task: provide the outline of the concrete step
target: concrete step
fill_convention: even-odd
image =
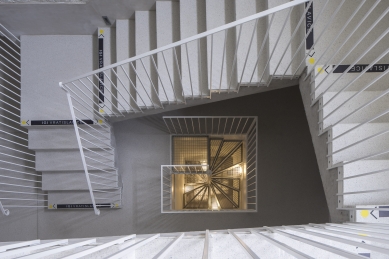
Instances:
[[[289,46],[288,45],[292,35],[304,10],[304,6],[300,6],[292,9],[284,10],[276,13],[269,34],[269,58],[271,57],[268,67],[268,73],[271,75],[281,75],[292,76],[295,72],[302,60],[304,52],[302,47],[295,57],[292,62],[293,55],[295,54],[300,43],[304,38],[303,34],[304,30],[303,26],[299,27],[300,31]],[[289,2],[288,0],[268,0],[267,3],[269,9]],[[298,70],[302,72],[303,67],[302,65]],[[282,58],[282,62],[277,69],[277,67],[281,59]],[[283,53],[286,48],[285,55],[282,57]],[[275,50],[274,53],[270,54]],[[280,32],[281,34],[279,39]],[[289,16],[289,12],[291,12]]]
[[[147,57],[137,61],[132,65],[136,66],[137,74],[136,84],[137,90],[137,102],[139,106],[146,106],[148,107],[155,106],[159,107],[161,105],[158,100],[158,77],[152,61],[151,57]],[[136,36],[135,40],[136,56],[157,48],[156,17],[156,11],[135,11],[135,28]],[[143,99],[144,103],[139,100]]]
[[[244,248],[242,247],[236,248],[238,247],[234,247],[230,244],[233,244],[238,241],[231,235],[229,234],[213,234],[212,237],[212,250],[211,248],[210,254],[211,258],[218,258],[216,257],[225,258],[251,258],[244,252]]]
[[[54,151],[36,151],[36,171],[80,171],[84,170],[79,150],[68,150]],[[104,170],[110,169],[114,169],[114,156],[108,153],[101,150],[95,150],[93,151],[99,154],[84,150],[84,155],[91,158],[86,158],[86,162],[88,166],[88,169],[93,170],[103,169]],[[100,162],[94,161],[96,160]]]
[[[79,148],[75,133],[74,127],[72,125],[67,127],[34,128],[29,129],[28,133],[28,143],[29,149],[34,150],[66,150],[70,149],[74,150]],[[111,136],[110,129],[104,128],[100,126],[96,125],[96,126],[91,125],[92,128],[85,126],[80,126],[79,128],[80,137],[84,138],[89,141],[83,141],[83,146],[90,149],[97,149],[96,145],[105,146],[112,145],[111,140]]]
[[[355,162],[338,167],[338,177],[340,178],[351,177],[366,174],[368,175],[347,179],[338,182],[338,193],[346,192],[365,191],[379,189],[387,189],[389,181],[389,159],[385,160],[363,160]],[[389,204],[389,191],[382,192],[377,192],[356,194],[344,195],[343,199],[339,197],[341,203],[345,206],[368,205],[385,204]]]
[[[208,81],[207,54],[207,42],[205,39],[200,41],[200,45],[196,42],[191,42],[186,45],[181,47],[181,56],[182,78],[184,96],[187,97],[209,96]],[[206,1],[180,0],[180,37],[183,39],[196,35],[207,30],[206,19]]]
[[[349,161],[357,158],[366,156],[382,152],[389,150],[388,142],[389,136],[389,123],[371,123],[360,127],[341,137],[328,144],[328,159],[334,164],[344,161]],[[331,129],[328,134],[336,137],[337,132],[342,131],[341,126],[336,125],[335,134],[334,136],[334,129]],[[369,137],[382,132],[386,132],[383,134],[367,140],[363,140]],[[348,123],[344,128],[350,128]],[[363,142],[356,143],[361,140]]]
[[[389,75],[385,75],[381,74],[388,68],[388,65],[382,64],[377,64],[372,67],[371,70],[376,72],[366,72],[361,76],[361,72],[365,69],[368,63],[364,64],[358,64],[352,67],[348,73],[344,74],[343,73],[349,66],[350,64],[340,66],[335,68],[336,65],[321,66],[319,65],[315,67],[315,72],[311,74],[311,81],[315,78],[314,83],[311,84],[311,89],[312,101],[316,100],[320,95],[327,90],[330,92],[337,92],[345,88],[345,91],[358,91],[366,88],[366,91],[383,91],[388,89],[388,85],[384,82],[388,81]],[[370,85],[375,79],[382,76],[382,78]],[[353,80],[357,80],[354,83],[350,84]],[[334,70],[334,74],[330,72]]]
[[[57,204],[92,204],[90,195],[89,191],[77,191],[71,190],[73,191],[48,191],[48,205],[49,209],[55,209]],[[97,204],[112,204],[112,208],[121,208],[121,189],[113,189],[108,192],[104,192],[108,190],[104,190],[103,192],[94,192],[95,199]]]
[[[388,142],[389,133],[384,134],[379,136],[362,142],[349,147],[345,147],[344,149],[338,151],[333,149],[331,143],[328,146],[328,161],[332,163],[332,164],[336,164],[343,161],[350,161],[362,157],[373,155],[382,152],[389,151]],[[350,144],[356,143],[355,141]]]
[[[263,258],[293,258],[293,256],[292,256],[275,246],[270,244],[269,242],[262,239],[257,236],[250,234],[237,234],[237,236],[245,242],[250,249],[258,255],[259,255]],[[269,234],[265,233],[264,234],[264,235],[269,236]],[[272,237],[274,236],[270,234]],[[222,238],[224,237],[220,237],[220,239]]]
[[[208,38],[207,44],[208,48],[207,50],[208,62],[208,74],[212,69],[212,75],[209,81],[212,89],[228,90],[229,89],[233,90],[237,89],[237,85],[236,64],[233,63],[236,46],[236,38],[237,33],[236,28],[231,28],[226,33],[223,31],[213,35],[213,42],[214,48],[211,50],[211,38]],[[206,5],[206,17],[207,31],[231,22],[235,20],[235,15],[234,11],[235,1],[231,0],[215,0],[211,1],[205,1]],[[212,64],[210,63],[212,58]]]
[[[123,19],[116,20],[116,61],[118,62],[129,58],[135,56],[135,20]],[[130,77],[132,82],[136,82],[136,76],[129,64],[124,64],[123,69],[119,68],[116,72],[118,77],[116,81],[116,85],[120,93],[117,97],[119,102],[123,104],[126,110],[137,110],[136,97],[136,92],[134,87],[127,78],[127,74]]]
[[[349,101],[344,106],[343,103],[348,99],[353,96],[356,92],[347,91],[349,92],[342,92],[325,106],[319,113],[320,121],[325,117],[327,117],[320,126],[325,129],[336,123],[341,119],[355,111],[360,107],[366,104],[382,94],[384,93],[380,91],[373,91],[363,92]],[[373,102],[364,108],[356,112],[352,115],[341,121],[343,123],[360,123],[368,120],[378,115],[387,110],[387,103],[389,99],[389,94],[385,94],[384,96]],[[326,92],[322,98],[319,107],[323,107],[330,99],[336,95],[336,92]],[[382,116],[374,122],[389,122],[388,116]],[[341,105],[339,109],[336,108]]]
[[[311,65],[320,63],[325,64],[331,56],[335,56],[330,62],[337,65],[343,58],[368,30],[382,13],[388,8],[389,4],[387,1],[381,1],[364,22],[359,27],[351,37],[346,41],[348,37],[372,6],[372,2],[368,1],[364,4],[344,30],[339,37],[335,40],[336,37],[351,16],[362,1],[345,1],[345,2],[336,16],[332,21],[329,20],[339,5],[339,1],[329,1],[326,8],[315,25],[314,32],[314,40],[315,44],[314,49],[311,53],[312,57],[307,56],[307,65]],[[387,28],[387,14],[367,35],[355,49],[344,60],[341,64],[350,64],[366,50]],[[367,64],[373,60],[386,49],[389,42],[389,37],[387,36],[362,58],[358,63]],[[328,1],[322,0],[314,1],[313,8],[313,19],[315,20],[323,6]],[[329,27],[324,33],[318,42],[318,39],[328,22],[332,22]],[[319,60],[321,56],[330,44],[330,47],[323,58]],[[388,55],[383,59],[388,61]],[[342,42],[346,42],[344,46],[342,48]],[[385,61],[381,63],[389,63]]]
[[[55,171],[51,172],[47,171],[42,173],[42,190],[49,191],[59,191],[82,190],[88,190],[88,187],[84,171]],[[106,172],[89,170],[88,172],[93,189],[110,189],[119,187],[117,171],[112,171]]]
[[[269,55],[268,51],[268,47],[264,39],[266,33],[267,23],[267,19],[259,19],[256,29],[253,37],[253,31],[257,21],[252,21],[245,24],[241,27],[242,30],[239,43],[239,47],[237,53],[236,67],[238,83],[242,83],[244,85],[250,85],[250,83],[255,83],[259,82],[265,68],[267,59]],[[267,9],[267,1],[251,0],[235,0],[235,19],[237,20],[249,16]],[[257,65],[258,56],[263,43],[263,49],[261,53],[262,58],[260,58]],[[268,73],[265,73],[263,82],[268,78]],[[239,30],[238,32],[237,41],[239,37]],[[250,46],[251,38],[252,38],[251,48]],[[247,62],[245,61],[247,56]]]
[[[158,53],[157,62],[158,72],[159,78],[158,82],[159,96],[162,101],[172,102],[176,100],[180,102],[184,102],[183,93],[180,77],[180,73],[181,69],[179,61],[181,56],[181,48],[175,48],[175,50],[171,49],[165,51],[163,55]],[[157,48],[165,46],[180,40],[180,12],[179,2],[169,1],[157,1],[156,4],[157,44]]]
[[[271,237],[278,241],[283,243],[288,246],[294,248],[298,248],[298,250],[307,255],[315,255],[315,258],[341,258],[343,257],[339,257],[334,254],[316,247],[294,239],[288,236],[285,236],[281,234],[276,233],[274,234],[270,234]],[[316,237],[308,235],[304,235],[298,232],[294,231],[286,230],[281,230],[289,234],[291,234],[314,241],[319,240]],[[320,240],[319,243],[329,244],[328,240]]]
[[[387,160],[363,160],[348,164],[338,167],[338,173],[342,178],[345,177],[349,177],[370,173],[372,172],[389,170],[389,161]]]
[[[378,133],[385,131],[389,129],[389,123],[377,123],[373,122],[358,126],[361,124],[353,123],[345,124],[341,123],[331,128],[328,132],[328,141],[332,141],[332,146],[333,144],[332,150],[336,150],[360,140]],[[350,130],[350,132],[346,132]],[[334,138],[338,138],[334,140]]]
[[[337,248],[352,254],[358,254],[361,252],[366,251],[358,247],[350,245],[345,245],[341,243],[331,240],[327,238],[323,238],[315,235],[315,233],[319,233],[324,234],[324,233],[312,228],[308,228],[306,232],[302,232],[298,230],[294,230],[288,229],[284,232],[303,238],[310,241],[319,242],[322,244],[336,248]],[[294,243],[294,248],[298,248],[299,251],[303,252],[308,255],[314,255],[315,258],[344,258],[330,251],[324,249],[318,248],[312,245],[307,245],[300,242],[295,243],[296,241],[291,242],[286,240],[291,238],[286,237],[282,237],[282,241],[288,241],[287,245]],[[355,239],[335,234],[330,234],[330,236],[338,237],[358,242],[360,242],[363,240],[357,238]],[[325,235],[329,235],[326,232]],[[309,253],[311,251],[314,253]],[[279,236],[277,233],[277,237]]]
[[[131,258],[152,258],[155,256],[173,241],[176,238],[170,237],[157,237],[159,238],[153,240],[145,245],[138,248],[134,251]],[[172,250],[179,249],[179,248],[183,249],[182,242],[185,239],[181,239]],[[134,244],[135,243],[139,242],[145,239],[140,237],[133,240]],[[189,252],[186,246],[186,252],[190,254],[190,248]],[[188,239],[192,241],[194,240],[192,239]],[[200,238],[199,240],[203,242]],[[166,256],[166,258],[170,258],[168,257]],[[176,256],[176,254],[173,255]]]

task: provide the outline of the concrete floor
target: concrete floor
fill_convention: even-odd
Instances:
[[[308,223],[321,223],[329,221],[329,214],[308,126],[298,86],[291,87],[179,110],[143,118],[119,122],[114,125],[118,158],[118,165],[123,181],[123,208],[118,210],[102,210],[101,216],[95,216],[91,210],[83,211],[59,211],[39,209],[37,222],[30,222],[30,224],[37,224],[36,237],[41,239],[83,237],[151,233],[251,227],[261,226],[288,225]],[[158,125],[163,115],[212,116],[258,116],[258,213],[248,213],[160,214],[160,165],[169,163],[170,136]],[[1,241],[31,239],[35,234],[33,229],[26,230],[18,229],[18,222],[9,219],[7,229],[13,230],[13,238],[0,235]],[[0,223],[0,234],[5,226]]]

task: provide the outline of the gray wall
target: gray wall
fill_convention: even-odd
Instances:
[[[94,216],[93,211],[55,211],[39,210],[38,219],[38,237],[44,239],[50,238],[79,237],[165,232],[231,228],[298,224],[307,223],[321,223],[329,221],[329,214],[301,97],[298,86],[287,88],[174,111],[147,118],[124,121],[114,125],[118,156],[118,166],[123,178],[123,210],[102,210],[101,216]],[[169,163],[169,154],[170,136],[162,129],[154,124],[160,122],[162,115],[213,116],[231,115],[240,116],[258,116],[258,196],[258,213],[248,213],[160,214],[160,165]]]
[[[342,223],[349,220],[349,212],[344,210],[337,210],[338,204],[338,196],[336,195],[338,191],[337,172],[337,168],[329,170],[327,170],[328,165],[327,150],[328,147],[327,142],[328,138],[326,133],[318,137],[319,125],[317,122],[319,122],[318,103],[311,108],[311,93],[310,80],[302,80],[306,74],[306,70],[301,77],[300,82],[300,90],[303,101],[307,119],[308,121],[312,140],[316,155],[317,161],[320,171],[320,175],[326,196],[331,222]]]

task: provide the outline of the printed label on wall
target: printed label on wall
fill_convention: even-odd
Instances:
[[[93,204],[49,204],[49,209],[93,209]],[[119,204],[113,203],[99,203],[101,204],[97,204],[95,205],[99,208],[119,208]]]
[[[21,125],[26,126],[43,126],[62,125],[73,125],[73,120],[22,120],[21,123]],[[101,120],[76,120],[76,122],[78,125],[83,124],[87,124],[91,125],[96,124],[101,124],[104,122]]]
[[[389,68],[389,64],[375,64],[368,70],[365,72],[383,72]],[[369,65],[367,64],[356,64],[347,72],[350,73],[359,73],[363,71]],[[333,71],[333,73],[342,73],[346,71],[350,66],[351,65],[340,65],[335,69]],[[334,68],[336,65],[333,65]]]
[[[311,27],[313,23],[313,2],[312,2],[306,13],[306,34],[307,34]],[[306,39],[306,48],[307,50],[311,48],[313,46],[314,42],[314,39],[313,28]],[[306,2],[305,7],[307,7],[309,3],[307,3]]]
[[[104,67],[104,30],[102,29],[99,30],[98,39],[98,68],[100,68]],[[104,73],[102,72],[101,71],[98,75],[99,80],[98,84],[99,88],[99,104],[104,104]]]

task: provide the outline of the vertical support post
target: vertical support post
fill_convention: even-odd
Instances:
[[[205,236],[204,245],[203,255],[202,259],[207,259],[209,258],[208,254],[209,248],[209,231],[208,228],[205,232]]]
[[[66,92],[70,110],[75,131],[78,144],[85,174],[92,202],[95,214],[96,215],[100,215],[100,211],[101,210],[97,209],[96,203],[94,197],[93,191],[90,180],[88,170],[82,145],[78,128],[76,119],[72,102],[72,99],[70,93],[66,90],[62,84],[62,82],[60,82],[60,87]]]

